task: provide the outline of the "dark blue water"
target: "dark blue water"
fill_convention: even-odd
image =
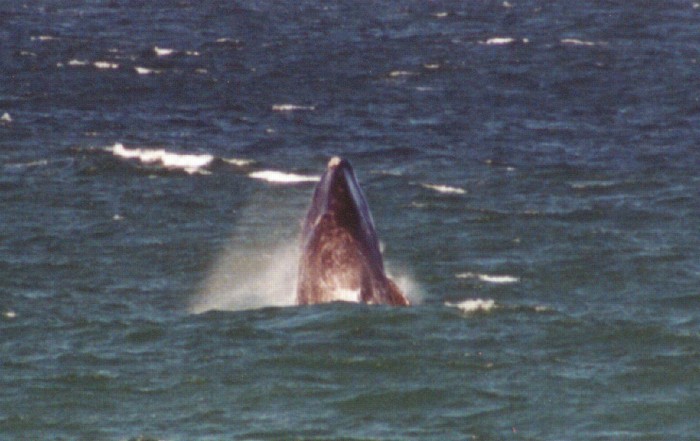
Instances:
[[[57,1],[0,3],[0,440],[87,440],[282,440],[696,440],[700,429],[700,177],[700,4],[690,1],[257,2]],[[297,236],[316,180],[333,154],[351,160],[374,214],[388,269],[415,302],[409,309],[351,304],[293,307]]]

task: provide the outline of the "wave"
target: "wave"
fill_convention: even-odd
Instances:
[[[449,186],[445,185],[437,184],[422,183],[421,186],[424,188],[433,190],[443,194],[450,194],[461,195],[466,194],[466,190],[458,187]]]
[[[156,56],[161,57],[169,56],[175,53],[175,50],[170,48],[161,48],[157,46],[154,46],[153,50]]]
[[[495,310],[499,310],[519,312],[551,313],[555,311],[551,307],[543,305],[507,305],[498,303],[492,299],[473,298],[455,302],[444,302],[444,306],[458,309],[462,312],[467,314],[482,313],[487,313]]]
[[[523,42],[521,43],[525,44],[529,43],[529,39],[525,38],[519,40],[512,37],[493,37],[483,41],[479,41],[480,44],[492,46],[497,46],[508,45]]]
[[[603,43],[598,43],[591,41],[582,40],[573,38],[565,38],[560,40],[560,43],[565,45],[582,46],[594,46],[602,44]]]
[[[107,149],[115,156],[126,159],[135,159],[145,164],[162,166],[163,168],[181,170],[189,174],[208,174],[207,166],[211,165],[215,158],[212,154],[183,154],[171,152],[161,149],[143,149],[137,148],[131,149],[124,147],[122,143],[117,143]]]
[[[143,75],[158,74],[162,73],[162,70],[143,67],[141,66],[135,66],[134,68],[136,72],[140,75]]]
[[[507,275],[496,275],[482,274],[467,272],[458,274],[454,277],[461,279],[476,279],[480,281],[489,283],[498,284],[511,284],[520,282],[520,278],[518,277]]]
[[[107,61],[95,61],[93,64],[94,67],[101,70],[112,70],[117,69],[119,68],[119,64]]]
[[[307,105],[283,104],[275,104],[272,106],[272,110],[278,112],[306,111],[311,111],[315,110],[315,106]]]
[[[251,172],[248,176],[252,178],[266,181],[272,183],[284,183],[289,184],[307,182],[316,182],[320,181],[320,176],[302,175],[272,170],[262,170],[260,171]]]
[[[228,165],[244,169],[250,167],[256,162],[250,159],[232,158],[224,158],[205,153],[180,153],[163,149],[129,148],[120,143],[115,143],[114,145],[103,149],[118,158],[128,161],[135,161],[140,164],[163,169],[167,171],[184,172],[190,175],[210,175],[217,165]],[[274,184],[293,184],[315,182],[320,181],[320,176],[300,174],[277,170],[264,169],[251,171],[246,175],[250,178]]]
[[[479,298],[475,299],[469,299],[459,302],[455,303],[449,302],[445,302],[445,306],[452,307],[456,308],[465,313],[486,312],[492,311],[496,306],[496,302],[492,299],[484,299]]]
[[[35,167],[39,167],[48,165],[49,161],[45,159],[40,159],[42,160],[38,160],[20,163],[15,163],[5,164],[4,167],[14,169],[22,169]]]

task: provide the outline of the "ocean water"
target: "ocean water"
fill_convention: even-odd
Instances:
[[[700,3],[689,0],[642,2],[561,0],[352,2],[54,0],[0,4],[0,440],[697,440],[700,432],[700,41]],[[345,303],[295,308],[293,298],[299,229],[316,181],[333,154],[349,158],[369,200],[389,270],[415,304],[407,309]]]

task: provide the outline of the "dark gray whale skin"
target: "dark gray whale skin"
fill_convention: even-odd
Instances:
[[[354,301],[367,303],[406,306],[410,303],[394,282],[386,276],[377,235],[369,208],[349,161],[334,156],[329,162],[326,170],[315,189],[311,204],[304,222],[301,237],[301,248],[297,284],[297,304],[302,305],[342,301]]]

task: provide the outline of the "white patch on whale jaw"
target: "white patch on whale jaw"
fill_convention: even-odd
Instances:
[[[331,292],[332,301],[336,301],[356,303],[360,303],[360,290],[358,289],[354,290],[352,289],[338,288],[334,288]]]
[[[337,269],[322,283],[322,289],[324,293],[323,297],[329,302],[333,302],[337,301],[357,303],[361,302],[361,291],[360,282],[361,276],[358,270],[352,267],[348,267],[341,270]]]

